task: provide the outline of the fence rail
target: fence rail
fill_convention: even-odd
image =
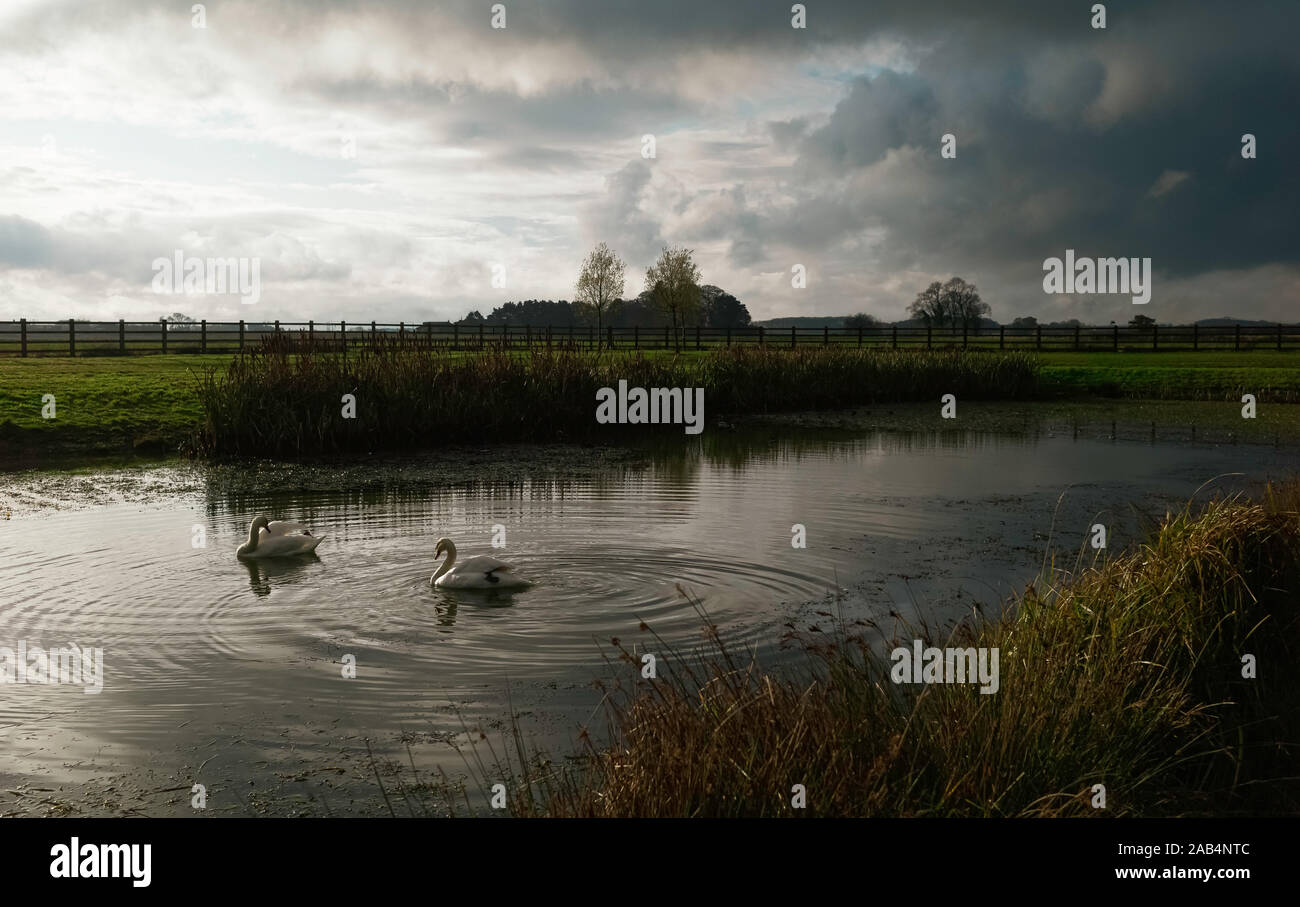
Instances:
[[[285,343],[344,351],[400,344],[443,350],[558,348],[610,348],[627,350],[700,349],[737,345],[784,347],[847,345],[858,347],[1008,349],[1048,351],[1232,351],[1300,349],[1300,324],[1204,326],[1040,326],[1033,328],[935,328],[885,325],[861,328],[707,328],[685,327],[676,343],[670,328],[610,327],[599,331],[593,326],[544,327],[498,324],[303,322],[197,322],[189,325],[155,322],[23,321],[0,322],[0,356],[100,356],[150,354],[226,354],[258,346],[265,337],[279,336]]]

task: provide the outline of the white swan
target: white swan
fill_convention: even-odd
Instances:
[[[313,536],[311,531],[305,524],[283,521],[268,522],[267,516],[258,516],[250,523],[248,540],[238,548],[236,553],[239,558],[266,558],[298,555],[312,552],[326,536]]]
[[[479,589],[516,589],[532,585],[529,581],[512,573],[512,566],[491,556],[473,556],[457,564],[455,544],[446,537],[438,539],[436,544],[435,559],[446,552],[447,558],[431,578],[431,584],[437,587]]]

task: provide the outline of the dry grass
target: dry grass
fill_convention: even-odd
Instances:
[[[616,641],[621,676],[638,678],[610,691],[608,746],[589,743],[580,759],[557,762],[528,748],[514,729],[510,810],[513,815],[601,817],[784,816],[1034,816],[1295,814],[1300,808],[1300,690],[1287,679],[1300,653],[1297,592],[1300,587],[1300,484],[1271,489],[1260,503],[1227,499],[1168,517],[1146,546],[1066,574],[1054,570],[998,620],[961,627],[944,645],[996,646],[1000,652],[1001,691],[983,696],[974,685],[895,686],[878,645],[910,645],[911,637],[875,631],[874,640],[842,624],[831,645],[809,646],[811,670],[766,670],[751,658],[737,658],[711,632],[707,659],[678,655],[660,639],[639,649],[660,652],[658,680],[639,680],[639,659]],[[1257,658],[1258,679],[1242,679],[1242,655]],[[795,783],[807,788],[807,809],[790,807]],[[1106,786],[1107,809],[1091,807],[1094,784]]]

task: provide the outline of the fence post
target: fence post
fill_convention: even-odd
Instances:
[[[589,325],[588,338],[588,347],[590,348],[594,347],[595,335],[595,331],[594,326]]]
[[[399,344],[404,342],[404,321],[399,321]]]
[[[207,337],[206,324],[206,319],[202,319],[200,323],[201,327],[201,353],[206,353],[206,347],[207,345],[206,341]]]
[[[485,331],[485,323],[480,321],[479,328],[479,349],[482,350],[484,346],[485,339],[484,335]]]
[[[308,335],[309,345],[314,344],[314,320],[309,319],[308,326]]]
[[[1279,352],[1283,350],[1283,325],[1278,322],[1277,329],[1276,347]]]
[[[242,352],[245,346],[245,323],[242,318],[239,322],[239,350]]]
[[[1005,325],[999,325],[999,350],[1005,349]]]
[[[1240,351],[1240,336],[1241,332],[1239,323],[1234,326],[1234,351]]]
[[[1199,346],[1199,332],[1198,330],[1199,326],[1197,323],[1193,323],[1193,350],[1198,352]]]
[[[968,349],[968,339],[969,325],[967,321],[963,319],[963,349]]]
[[[1041,352],[1042,346],[1042,327],[1041,323],[1036,325],[1036,350]]]
[[[75,357],[76,347],[75,342],[75,320],[71,318],[69,320],[69,355]],[[1279,335],[1279,349],[1280,347],[1280,333]]]
[[[119,319],[119,353],[124,355],[126,353],[125,338],[125,324],[124,319]]]
[[[729,325],[726,330],[726,346],[730,347],[731,343],[731,339],[732,331]]]
[[[664,335],[664,348],[668,349],[670,345],[669,341],[670,331],[669,327],[665,326]]]
[[[892,327],[892,347],[897,350],[898,347],[898,328],[896,322]]]
[[[1113,339],[1112,346],[1113,352],[1118,352],[1119,334],[1119,328],[1118,324],[1113,324]]]
[[[612,325],[606,327],[607,335],[607,349],[614,350],[614,329]]]
[[[765,330],[763,326],[759,326],[759,343],[760,347],[764,345],[764,340]]]
[[[525,325],[525,347],[531,352],[531,326],[527,322]]]
[[[458,348],[459,334],[459,324],[453,324],[453,330],[452,349],[455,350]]]
[[[1153,352],[1158,350],[1158,324],[1154,324],[1152,330],[1153,348]]]
[[[797,335],[796,328],[793,324],[791,327],[791,349],[795,348],[797,344]]]
[[[928,349],[932,348],[932,325],[928,321],[926,327],[927,333],[926,338],[927,348]]]
[[[696,327],[696,348],[698,352],[702,349],[701,342],[701,328],[698,324]]]
[[[823,345],[828,347],[829,343],[829,325],[824,325],[824,339]]]
[[[1080,341],[1081,325],[1076,322],[1074,333],[1074,351],[1078,352],[1080,349]]]
[[[166,354],[168,350],[168,331],[167,322],[165,320],[160,320],[161,342],[161,350],[163,354]]]
[[[340,320],[340,343],[343,356],[346,362],[347,349],[346,320]]]
[[[25,358],[28,354],[27,331],[27,319],[23,318],[20,321],[20,335],[21,357]]]
[[[634,350],[639,350],[639,324],[634,327]]]

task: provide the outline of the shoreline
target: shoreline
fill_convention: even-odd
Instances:
[[[957,420],[939,420],[937,404],[910,402],[764,413],[710,414],[702,436],[682,436],[678,426],[654,426],[654,436],[633,439],[617,435],[626,428],[614,425],[606,437],[567,441],[465,443],[375,452],[349,452],[300,458],[204,457],[185,453],[160,442],[142,444],[121,434],[111,446],[102,439],[61,439],[52,445],[39,446],[32,437],[20,445],[0,434],[0,474],[39,470],[76,471],[185,463],[217,465],[247,462],[290,462],[302,465],[339,464],[414,456],[435,457],[466,450],[507,450],[519,446],[618,451],[630,457],[647,444],[709,442],[709,436],[742,430],[756,432],[927,432],[936,434],[978,432],[998,434],[1065,433],[1108,440],[1175,440],[1193,443],[1259,444],[1274,446],[1300,445],[1300,403],[1275,403],[1262,407],[1257,419],[1241,419],[1239,404],[1122,398],[1082,397],[1019,401],[974,401],[959,404]]]
[[[199,456],[200,436],[206,420],[201,399],[203,376],[210,370],[219,375],[227,368],[224,357],[179,355],[111,358],[0,360],[0,471],[46,464],[71,468],[84,464],[146,461],[177,456]],[[1052,413],[1067,405],[1090,411],[1104,405],[1120,405],[1161,425],[1169,420],[1160,410],[1176,402],[1202,402],[1223,407],[1225,427],[1239,403],[1240,388],[1250,388],[1258,400],[1259,419],[1252,425],[1241,419],[1242,432],[1225,429],[1222,436],[1259,437],[1269,433],[1261,428],[1281,406],[1283,414],[1300,401],[1300,355],[1208,352],[1196,354],[1044,354],[1038,357],[1038,381],[1033,393],[1021,399]],[[810,418],[808,412],[838,413],[844,409],[870,409],[876,416],[892,407],[877,400],[867,407],[827,386],[815,395],[813,408],[773,399],[773,413],[763,414],[766,385],[741,411],[706,400],[706,433],[722,424],[776,419],[803,430],[843,420]],[[960,382],[954,389],[961,407],[954,428],[970,428],[978,412]],[[568,439],[557,429],[554,440],[623,444],[616,433],[595,431]],[[58,400],[57,419],[42,420],[40,401],[47,392]],[[383,446],[387,450],[426,450],[414,436]],[[478,437],[460,432],[462,442],[494,445],[502,442],[487,430]],[[1276,424],[1276,432],[1300,431],[1300,420],[1289,415]],[[999,394],[995,386],[973,396],[1011,399],[1015,394]],[[706,354],[683,354],[683,363],[701,362]],[[996,353],[969,353],[970,359],[988,361]],[[780,383],[784,376],[771,371],[759,373]],[[772,384],[771,393],[790,393]],[[888,429],[891,424],[886,418],[878,427]],[[648,361],[672,361],[660,356]]]

